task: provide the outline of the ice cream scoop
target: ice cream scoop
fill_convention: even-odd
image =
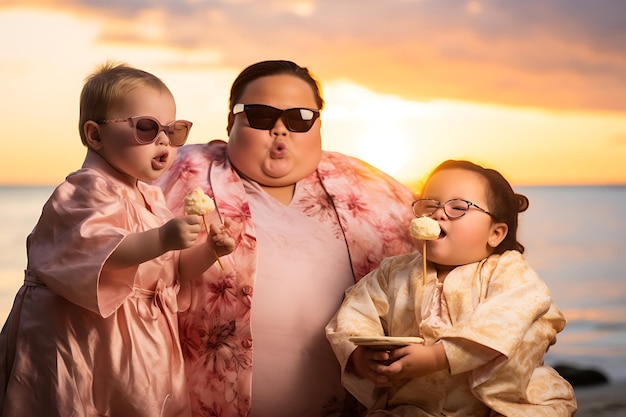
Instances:
[[[215,205],[212,199],[206,194],[204,192],[201,187],[196,187],[184,197],[184,209],[187,214],[194,214],[203,216],[203,224],[208,234],[210,232],[205,220],[204,215],[209,213],[215,209]],[[215,256],[218,263],[223,271],[224,267],[217,253],[214,251]]]
[[[422,240],[435,240],[440,236],[441,230],[438,222],[434,220],[430,217],[420,217],[412,220],[409,229],[411,236],[417,239]]]
[[[201,187],[197,187],[184,197],[184,209],[187,214],[193,214],[202,215],[207,214],[215,209],[215,205],[212,200],[209,196],[205,194]]]
[[[441,230],[438,222],[430,217],[422,216],[424,217],[419,217],[412,220],[409,229],[411,236],[415,238],[423,241],[423,249],[422,253],[423,259],[423,283],[425,286],[427,273],[426,254],[426,240],[436,240],[440,236]]]

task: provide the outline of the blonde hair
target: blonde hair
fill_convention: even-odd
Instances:
[[[96,71],[86,78],[80,97],[79,131],[82,143],[87,146],[86,138],[83,127],[86,122],[90,120],[96,121],[106,119],[109,111],[121,102],[129,92],[139,87],[151,87],[162,92],[172,93],[162,80],[150,73],[130,66],[124,63],[115,63],[109,61],[99,66]]]

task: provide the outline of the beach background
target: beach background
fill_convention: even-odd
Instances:
[[[230,84],[244,67],[265,59],[287,59],[309,68],[321,83],[325,100],[322,129],[324,148],[361,158],[406,183],[418,181],[444,159],[468,159],[500,171],[531,200],[530,210],[521,216],[521,239],[527,249],[526,256],[552,290],[554,298],[569,322],[547,354],[547,362],[597,370],[607,376],[611,383],[588,387],[575,386],[579,402],[577,417],[626,417],[626,225],[622,208],[626,207],[626,29],[626,0],[528,2],[504,0],[370,0],[348,1],[324,0],[164,0],[157,2],[94,0],[0,0],[0,119],[3,162],[0,166],[0,320],[4,321],[21,281],[25,262],[25,240],[50,192],[69,172],[80,167],[85,151],[78,137],[78,99],[85,77],[106,61],[125,62],[163,78],[177,99],[177,116],[194,122],[188,143],[202,143],[225,136]]]
[[[580,368],[598,370],[607,376],[610,383],[588,387],[576,387],[580,410],[576,416],[626,416],[626,351],[626,223],[623,209],[626,205],[626,186],[527,186],[515,188],[517,192],[527,195],[530,200],[530,209],[521,215],[520,240],[526,247],[526,257],[550,288],[554,299],[567,318],[568,324],[546,356],[546,362],[551,365],[566,364]],[[43,204],[54,188],[50,186],[0,186],[0,319],[3,324],[12,304],[15,293],[21,284],[26,263],[25,239],[37,221]]]

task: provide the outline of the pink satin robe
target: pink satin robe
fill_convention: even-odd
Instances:
[[[570,417],[577,408],[572,387],[553,369],[542,364],[545,352],[565,325],[565,319],[552,300],[548,289],[518,251],[508,251],[501,255],[493,255],[480,262],[457,267],[440,283],[435,270],[430,264],[425,285],[423,283],[422,255],[417,252],[384,260],[378,268],[347,291],[343,304],[326,328],[327,336],[341,364],[343,384],[370,410],[368,416],[423,417],[439,416],[512,417]],[[353,336],[409,336],[422,337],[427,345],[443,343],[451,371],[442,371],[400,383],[388,389],[375,388],[372,382],[358,377],[345,367],[356,346],[348,339]]]
[[[106,273],[101,270],[106,260],[127,234],[159,227],[172,217],[159,188],[141,183],[137,185],[145,200],[145,205],[136,203],[128,194],[128,188],[93,170],[83,169],[69,175],[55,191],[44,207],[39,221],[27,240],[28,266],[24,284],[17,294],[14,305],[0,336],[0,408],[2,417],[85,417],[102,416],[189,417],[190,409],[177,324],[177,276],[178,252],[174,251],[126,270]]]
[[[219,215],[233,219],[232,232],[237,243],[233,253],[222,258],[226,270],[212,267],[188,289],[181,289],[181,294],[191,295],[191,308],[180,315],[180,329],[192,402],[192,412],[195,417],[218,415],[224,417],[255,415],[252,392],[254,330],[251,326],[251,309],[254,305],[255,282],[268,278],[257,276],[257,237],[253,218],[242,181],[226,159],[226,142],[214,141],[206,145],[189,145],[182,147],[172,168],[156,183],[163,188],[170,209],[175,213],[181,213],[183,196],[198,185],[214,198]],[[409,190],[388,176],[359,160],[334,153],[324,152],[318,170],[302,181],[310,186],[311,194],[298,204],[309,217],[332,221],[349,252],[352,272],[349,278],[354,282],[376,267],[385,256],[413,251],[414,247],[406,227],[413,217],[410,206],[413,196]],[[323,410],[316,411],[300,417],[336,416],[355,411],[346,409]],[[340,304],[344,290],[328,294],[318,302]],[[298,368],[285,378],[303,378]],[[323,339],[326,321],[317,323]],[[302,314],[302,306],[294,305],[292,314]],[[315,269],[318,264],[303,264],[302,269]],[[281,255],[276,253],[276,267],[280,267]],[[284,402],[298,402],[299,398],[284,398]],[[264,248],[264,253],[272,253],[274,248]],[[335,382],[341,377],[338,365]],[[327,355],[335,361],[329,348]],[[276,222],[284,221],[277,215]],[[312,239],[311,250],[316,250]],[[278,416],[282,410],[275,410]],[[323,382],[309,381],[314,384]]]

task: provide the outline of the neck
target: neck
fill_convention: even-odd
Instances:
[[[285,186],[277,187],[272,187],[259,184],[266,193],[285,205],[288,205],[291,201],[293,197],[295,189],[295,184]]]

